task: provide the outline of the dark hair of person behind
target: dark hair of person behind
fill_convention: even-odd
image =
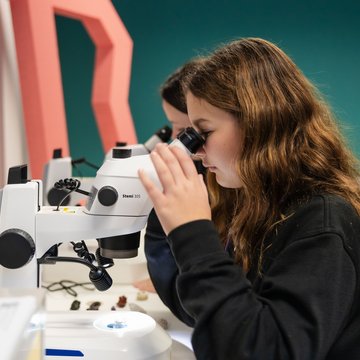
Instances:
[[[226,189],[218,186],[213,173],[208,173],[207,183],[214,220],[224,242],[230,237],[234,241],[236,260],[242,264],[245,270],[256,264],[261,272],[261,263],[265,248],[265,239],[274,232],[287,216],[291,216],[291,206],[303,202],[315,193],[328,193],[340,196],[350,202],[360,215],[360,193],[358,179],[359,174],[357,161],[345,144],[331,111],[316,89],[287,55],[275,45],[263,39],[248,38],[235,41],[217,50],[204,61],[197,71],[184,80],[184,91],[190,91],[194,96],[202,99],[214,106],[233,114],[239,124],[239,137],[244,139],[237,163],[239,176],[243,185],[240,189]]]
[[[195,58],[174,71],[165,81],[162,85],[160,89],[160,94],[163,99],[182,113],[187,114],[187,110],[185,98],[182,87],[181,83],[184,77],[193,72],[198,64],[201,62],[201,58]]]

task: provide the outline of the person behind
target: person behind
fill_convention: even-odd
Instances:
[[[182,81],[184,77],[188,72],[193,70],[196,65],[200,60],[195,59],[188,62],[176,70],[165,80],[160,89],[160,93],[162,100],[162,107],[167,119],[171,123],[172,129],[172,139],[176,139],[177,135],[183,130],[191,125],[187,112],[185,97],[182,88]]]
[[[360,241],[360,195],[357,161],[346,146],[330,110],[315,88],[286,54],[271,42],[256,38],[244,38],[230,43],[216,50],[183,82],[190,122],[207,141],[197,154],[207,169],[207,187],[196,171],[192,161],[179,149],[159,144],[151,156],[163,188],[157,188],[144,171],[139,170],[139,176],[151,199],[164,232],[164,237],[153,229],[145,240],[149,269],[154,284],[160,296],[177,316],[193,327],[192,344],[197,359],[302,359],[351,360],[360,359],[360,279],[359,275]],[[155,253],[164,241],[168,243],[170,251]],[[177,268],[167,273],[170,263]]]
[[[167,119],[171,123],[172,129],[172,139],[176,139],[177,135],[183,130],[191,125],[187,112],[186,102],[182,87],[182,81],[189,72],[193,71],[197,64],[201,62],[201,58],[194,58],[177,69],[167,78],[161,86],[160,91],[162,102],[162,107]],[[132,285],[141,290],[151,292],[156,292],[151,280],[150,278],[137,281]],[[152,214],[150,218],[150,228],[155,224],[161,234],[162,234],[162,230],[159,224],[155,214]],[[168,244],[164,240],[163,244],[165,251],[169,250]],[[176,270],[176,265],[172,268]],[[200,166],[198,162],[198,167],[200,170]]]

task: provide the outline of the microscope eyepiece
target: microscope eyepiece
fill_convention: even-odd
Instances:
[[[200,147],[204,145],[205,141],[195,129],[191,127],[189,127],[181,131],[177,136],[177,138],[185,147],[191,154],[195,154],[198,150]]]
[[[171,139],[172,129],[168,126],[166,125],[162,127],[162,128],[155,132],[155,134],[153,135],[143,144],[149,153],[150,152],[155,148],[156,144],[160,143],[161,142],[167,142]]]
[[[172,132],[172,130],[169,126],[165,125],[155,133],[163,142],[168,142],[170,140]]]

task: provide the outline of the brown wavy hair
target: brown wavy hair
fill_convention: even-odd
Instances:
[[[257,38],[246,38],[231,43],[220,48],[204,60],[195,73],[183,80],[184,91],[190,91],[194,96],[202,99],[214,106],[230,113],[236,117],[243,140],[242,150],[238,158],[238,173],[244,187],[237,189],[226,189],[217,184],[213,173],[208,173],[207,182],[214,221],[224,244],[229,237],[234,244],[236,260],[247,270],[252,266],[257,264],[259,272],[264,251],[264,241],[289,214],[287,211],[292,204],[302,201],[315,193],[327,193],[339,195],[349,201],[360,215],[360,194],[358,182],[358,163],[345,144],[335,120],[329,108],[316,89],[287,55],[273,43]]]

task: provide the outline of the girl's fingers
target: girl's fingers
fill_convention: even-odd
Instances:
[[[152,151],[150,155],[151,159],[164,190],[165,190],[169,187],[170,187],[175,183],[175,179],[167,164],[163,159],[162,156],[155,151]]]
[[[204,182],[201,176],[199,177],[191,159],[185,154],[181,154],[182,150],[170,149],[161,149],[160,154],[153,151],[150,155],[159,179],[164,189],[158,188],[158,182],[153,180],[142,170],[138,170],[139,178],[153,203],[161,224],[166,234],[175,228],[190,221],[201,219],[211,219],[211,212],[208,201],[208,196]],[[181,174],[180,179],[175,181],[176,174]],[[169,164],[170,158],[177,166]],[[194,207],[195,202],[198,206]]]
[[[184,174],[186,178],[191,179],[197,177],[198,175],[196,168],[192,159],[181,149],[173,147],[174,148],[170,148],[170,149],[177,161],[181,168],[182,173]]]
[[[175,183],[179,181],[184,177],[184,173],[181,164],[180,164],[178,159],[174,154],[172,151],[172,148],[165,144],[159,144],[156,148],[155,152],[157,152],[161,157],[171,173],[173,177]]]
[[[163,196],[164,196],[162,192],[151,180],[147,175],[143,169],[139,169],[138,172],[139,178],[153,203],[155,206],[162,200]]]

